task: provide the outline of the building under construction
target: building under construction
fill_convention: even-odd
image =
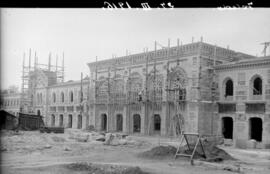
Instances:
[[[168,45],[158,49],[159,44],[156,41],[153,51],[146,50],[142,53],[93,62],[88,64],[90,71],[91,78],[90,85],[90,124],[93,124],[98,130],[105,131],[122,131],[126,133],[139,133],[148,135],[159,134],[165,136],[171,136],[182,131],[197,133],[204,135],[221,135],[228,139],[232,139],[239,146],[248,146],[249,139],[254,139],[259,142],[258,146],[270,146],[270,102],[269,94],[270,88],[270,61],[269,57],[260,58],[202,42],[202,41],[183,45],[178,42],[177,46],[171,47],[168,41]],[[253,92],[254,88],[261,92]],[[258,121],[259,127],[254,126]],[[262,128],[267,126],[267,130]],[[178,128],[179,132],[174,131]],[[241,68],[237,70],[236,66]]]
[[[23,64],[22,89],[20,107],[22,113],[34,114],[43,116],[46,125],[51,126],[63,126],[73,128],[85,128],[86,124],[83,125],[83,120],[85,124],[86,123],[85,119],[87,114],[87,105],[85,104],[87,100],[89,83],[88,78],[81,78],[81,80],[75,81],[70,80],[66,82],[64,80],[64,54],[62,54],[62,65],[58,65],[58,55],[56,55],[56,61],[54,65],[52,63],[52,56],[50,52],[47,64],[42,64],[38,62],[38,58],[35,52],[34,57],[34,65],[32,65],[31,48],[28,55],[29,56],[27,64],[26,61],[27,57],[24,53]]]
[[[34,66],[32,63],[32,57],[31,48],[29,51],[28,58],[28,62],[26,62],[27,58],[25,52],[23,56],[22,78],[21,101],[21,112],[28,113],[36,113],[35,110],[38,110],[37,105],[42,102],[42,98],[43,96],[45,100],[45,95],[40,94],[40,90],[44,93],[45,87],[53,85],[62,82],[64,82],[64,54],[63,57],[62,66],[58,66],[58,55],[56,58],[56,64],[54,65],[51,64],[51,52],[48,59],[48,64],[44,64],[38,63],[38,58],[36,52],[35,52],[33,57],[34,59]],[[38,113],[39,115],[42,113]]]
[[[136,54],[88,63],[90,71],[90,77],[84,78],[81,74],[81,80],[75,81],[64,81],[64,58],[60,67],[56,56],[56,65],[51,64],[52,55],[50,53],[47,65],[38,63],[37,54],[33,54],[34,65],[31,64],[31,49],[28,55],[24,55],[22,83],[22,93],[20,102],[14,99],[14,95],[7,94],[7,100],[1,104],[8,109],[14,109],[12,104],[20,105],[21,112],[32,113],[43,116],[45,124],[49,126],[62,126],[68,128],[84,129],[90,125],[100,131],[116,131],[131,134],[135,133],[149,135],[174,136],[183,132],[199,133],[201,135],[213,135],[222,136],[230,142],[239,147],[249,147],[251,142],[257,142],[257,147],[270,147],[270,57],[266,55],[266,50],[269,44],[264,42],[264,57],[257,57],[249,55],[206,43],[202,41],[183,45],[178,40],[177,45],[171,47],[169,41],[167,46],[163,46],[156,41],[151,52],[146,48],[143,53]]]

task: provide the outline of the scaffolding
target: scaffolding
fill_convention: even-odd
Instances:
[[[56,55],[56,64],[54,65],[51,64],[51,52],[49,55],[48,64],[44,64],[38,63],[38,59],[36,51],[34,54],[34,64],[33,66],[31,60],[32,58],[31,49],[29,49],[28,58],[29,56],[28,62],[26,62],[26,53],[23,54],[22,76],[21,94],[20,111],[20,112],[25,113],[32,113],[34,112],[33,108],[35,107],[36,103],[35,101],[34,103],[34,98],[36,91],[37,80],[38,72],[42,71],[48,73],[55,74],[54,77],[47,76],[49,81],[54,79],[54,83],[59,83],[64,82],[64,52],[62,55],[62,66],[58,66],[58,55]]]

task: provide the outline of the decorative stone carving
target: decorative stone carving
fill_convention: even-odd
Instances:
[[[170,74],[169,72],[169,76],[170,84],[171,88],[185,88],[187,86],[188,80],[187,75],[185,71],[185,70],[178,66],[177,66],[173,68],[172,67]]]
[[[129,102],[137,102],[138,100],[138,94],[143,91],[143,80],[140,74],[135,72],[136,73],[132,73],[127,81],[126,89],[127,91],[128,99],[129,97]]]
[[[150,73],[148,78],[148,82],[147,87],[149,96],[148,94],[148,98],[151,101],[161,101],[162,99],[163,83],[163,75],[159,74]]]
[[[169,99],[170,101],[179,100],[186,100],[186,89],[188,82],[187,74],[186,73],[184,69],[179,66],[175,66],[177,67],[172,68],[170,72],[169,73],[168,77],[169,85],[168,87],[169,91]]]

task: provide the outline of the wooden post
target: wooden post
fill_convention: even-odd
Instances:
[[[52,70],[51,69],[51,51],[49,54],[48,67],[48,71]]]
[[[64,82],[64,51],[62,54],[62,82]]]
[[[148,96],[148,65],[149,61],[148,54],[148,48],[145,49],[146,53],[146,65],[145,80],[145,121],[146,119],[149,123],[148,108],[148,99],[149,101]],[[149,124],[145,124],[143,125],[147,125]],[[147,129],[148,131],[148,128]]]
[[[107,83],[108,87],[107,92],[107,125],[105,126],[107,126],[106,130],[109,131],[109,117],[111,117],[110,114],[110,67],[108,67],[108,76],[107,81],[108,85]]]
[[[58,53],[56,56],[56,72],[57,74],[58,66]]]
[[[31,47],[29,50],[29,72],[31,68]]]
[[[83,74],[81,71],[81,77],[80,90],[80,114],[82,118],[83,108],[82,104],[83,100]]]

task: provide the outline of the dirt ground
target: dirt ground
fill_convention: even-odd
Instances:
[[[95,141],[100,135],[78,130],[67,129],[64,134],[45,133],[41,133],[37,131],[21,131],[18,133],[7,131],[1,131],[1,169],[0,173],[6,174],[29,174],[34,174],[38,173],[45,174],[49,173],[66,174],[73,173],[80,174],[84,173],[107,174],[122,173],[141,174],[145,173],[166,174],[187,173],[192,174],[198,173],[202,174],[231,173],[251,173],[262,174],[270,173],[270,150],[258,149],[243,150],[221,145],[220,147],[237,160],[227,160],[217,163],[212,163],[198,160],[194,161],[195,165],[191,166],[188,158],[182,157],[175,159],[171,157],[167,158],[159,158],[155,159],[141,158],[138,154],[147,151],[156,146],[166,146],[168,145],[177,147],[178,139],[165,138],[157,136],[144,136],[134,135],[126,137],[126,142],[112,145],[104,145],[104,142]],[[84,137],[87,137],[87,142],[83,141]]]

